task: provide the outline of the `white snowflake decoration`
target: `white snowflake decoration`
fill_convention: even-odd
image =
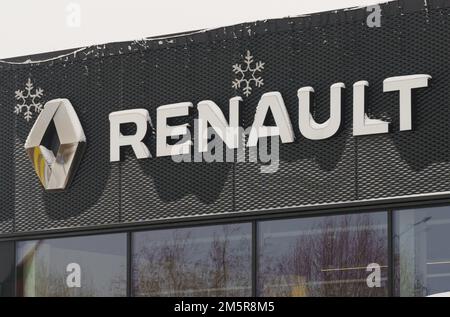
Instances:
[[[259,61],[254,64],[254,58],[248,50],[245,56],[244,65],[240,64],[236,64],[232,66],[233,71],[239,78],[234,79],[232,83],[232,87],[236,90],[240,89],[243,84],[243,93],[247,98],[252,92],[252,82],[257,87],[263,86],[264,84],[262,77],[257,75],[264,69],[265,62]]]
[[[38,88],[34,89],[34,85],[29,77],[24,90],[20,90],[15,91],[15,98],[20,102],[16,104],[14,112],[18,115],[23,113],[24,119],[28,121],[33,118],[33,113],[37,114],[41,112],[43,107],[43,103],[40,100],[43,96],[44,89]]]

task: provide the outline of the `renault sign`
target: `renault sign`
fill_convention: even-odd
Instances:
[[[47,190],[64,190],[69,184],[77,164],[85,146],[86,138],[79,120],[74,109],[68,99],[55,99],[46,103],[43,110],[40,114],[31,130],[25,143],[25,148],[43,187]]]

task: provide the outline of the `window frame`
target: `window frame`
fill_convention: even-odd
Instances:
[[[246,223],[250,222],[252,226],[252,296],[256,296],[257,285],[257,268],[258,264],[257,253],[257,222],[269,220],[318,217],[335,215],[386,212],[388,219],[387,225],[388,243],[388,297],[394,297],[394,269],[393,222],[394,212],[406,209],[417,208],[426,208],[450,206],[450,198],[437,195],[437,197],[420,197],[416,199],[406,198],[394,199],[390,201],[378,202],[371,201],[338,205],[281,209],[231,213],[227,215],[201,216],[194,219],[192,217],[176,219],[168,219],[129,224],[100,225],[83,228],[68,228],[37,232],[6,234],[0,237],[0,242],[13,242],[16,254],[17,242],[22,241],[77,236],[92,236],[113,233],[126,233],[127,245],[127,290],[126,295],[129,297],[133,296],[132,291],[131,249],[132,243],[132,233],[142,231],[189,227],[198,227],[221,224]],[[15,282],[15,295],[17,295],[16,286]],[[15,275],[17,279],[17,269]]]
[[[386,284],[386,292],[388,297],[391,297],[391,288],[393,284],[391,285],[392,276],[391,269],[392,264],[391,263],[391,251],[390,238],[389,231],[392,226],[392,222],[390,223],[391,214],[389,210],[378,210],[380,211],[363,212],[345,213],[341,213],[329,215],[319,215],[306,217],[284,218],[274,220],[276,221],[278,220],[283,221],[287,219],[297,220],[301,221],[305,219],[318,218],[326,218],[330,216],[339,217],[341,216],[352,215],[377,214],[375,213],[382,214],[386,219],[386,237],[386,252],[385,257],[387,267]],[[259,230],[260,226],[258,224],[264,222],[268,222],[275,221],[272,219],[260,221],[260,220],[255,222],[255,230]],[[255,274],[257,279],[255,292],[258,293],[258,268],[257,266]],[[256,243],[256,247],[258,247],[258,240],[259,232],[255,231],[256,236],[257,238]],[[258,249],[255,249],[256,253],[260,253]]]
[[[254,235],[254,229],[255,225],[253,221],[241,221],[237,222],[229,222],[210,224],[204,224],[195,226],[190,226],[176,227],[168,229],[159,229],[141,230],[129,231],[129,244],[130,248],[126,250],[131,254],[129,260],[130,262],[129,279],[126,284],[130,287],[130,297],[134,297],[133,272],[133,248],[133,237],[138,233],[143,233],[151,231],[169,230],[174,229],[174,230],[182,228],[188,229],[193,228],[209,227],[216,226],[227,225],[246,224],[250,226],[250,231],[249,233],[251,241],[250,242],[251,253],[250,266],[250,285],[251,289],[250,296],[255,298],[256,289],[254,288],[256,285],[254,282],[255,273],[254,270],[255,261],[254,254],[255,250],[254,249],[255,244]]]
[[[128,251],[128,232],[123,231],[121,232],[105,232],[92,234],[88,234],[64,236],[55,236],[51,235],[42,237],[39,237],[35,239],[22,239],[13,241],[14,245],[14,297],[18,297],[18,267],[17,263],[18,257],[18,248],[20,243],[33,242],[33,241],[44,240],[72,239],[81,238],[79,237],[85,238],[97,236],[114,235],[124,235],[125,237],[125,266],[125,279],[126,277],[125,286],[125,296],[123,297],[128,297],[128,289],[129,285],[128,276],[128,272],[130,271]]]

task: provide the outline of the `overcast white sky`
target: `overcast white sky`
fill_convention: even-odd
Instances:
[[[265,19],[291,16],[355,6],[365,6],[388,1],[385,0],[243,0],[80,0],[2,0],[0,15],[0,58],[19,56],[105,43],[110,42],[132,40],[150,36],[154,36],[200,29],[211,28]]]

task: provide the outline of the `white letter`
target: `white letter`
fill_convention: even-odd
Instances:
[[[271,92],[263,95],[258,104],[253,124],[251,129],[247,146],[250,147],[257,147],[258,139],[262,137],[280,136],[282,143],[290,143],[294,141],[294,133],[290,119],[282,97],[279,92]],[[269,107],[274,117],[276,127],[268,127],[264,126],[264,123]]]
[[[366,88],[370,84],[366,81],[358,81],[353,86],[353,135],[356,136],[376,134],[387,133],[389,130],[389,123],[381,120],[373,119],[368,118],[365,112],[365,106],[366,100],[365,96]]]
[[[186,124],[175,126],[167,126],[167,119],[175,117],[186,116],[189,114],[189,108],[193,108],[193,104],[189,102],[183,102],[185,103],[180,103],[161,106],[157,109],[157,156],[166,156],[186,154],[190,154],[190,149],[192,144],[191,140],[173,145],[167,144],[167,137],[173,137],[187,134],[188,123]]]
[[[299,127],[300,131],[305,138],[312,140],[319,140],[326,139],[334,135],[338,131],[341,124],[341,96],[342,90],[346,86],[342,83],[335,83],[330,88],[330,117],[326,122],[319,124],[315,121],[310,111],[311,105],[311,101],[314,90],[312,87],[304,87],[298,90],[299,108]]]
[[[239,104],[243,99],[240,97],[235,97],[229,100],[229,125],[227,122],[221,110],[214,102],[209,100],[202,101],[198,104],[199,120],[198,118],[199,130],[198,146],[200,152],[207,152],[208,148],[208,122],[218,135],[230,149],[238,148],[239,144]]]
[[[147,147],[142,141],[147,133],[147,122],[151,123],[150,115],[146,109],[135,109],[131,110],[127,110],[114,112],[109,115],[110,125],[110,161],[112,162],[120,160],[120,146],[127,146],[131,145],[137,158],[140,159],[151,157],[150,152]],[[120,131],[120,125],[126,123],[134,123],[136,126],[136,135],[122,135]]]
[[[259,158],[262,163],[271,163],[267,165],[264,164],[260,166],[260,173],[274,173],[278,171],[280,162],[279,157],[279,137],[273,137],[269,138],[265,138],[261,140],[258,148],[259,152]],[[270,150],[271,148],[270,155],[268,152],[268,145],[269,139],[271,142]]]
[[[424,74],[418,74],[420,75],[415,75],[395,77],[388,78],[384,80],[384,92],[399,91],[400,93],[400,131],[412,130],[412,115],[411,111],[412,105],[412,89],[428,87],[428,81],[432,76]]]
[[[78,3],[70,2],[66,7],[66,11],[68,14],[66,18],[66,23],[68,27],[76,28],[80,27],[81,23],[81,8],[79,4]]]
[[[371,28],[374,27],[380,27],[381,25],[381,7],[378,5],[372,5],[374,6],[369,6],[366,8],[367,12],[371,12],[367,17],[367,26]]]
[[[221,138],[219,138],[215,130],[211,128],[209,128],[207,134],[208,132],[208,139],[209,138],[213,137],[211,141],[207,144],[208,151],[201,153],[203,156],[204,161],[209,163],[212,162],[223,162],[224,154],[224,148],[223,143]]]
[[[80,288],[81,286],[81,268],[79,264],[75,263],[69,263],[66,268],[66,272],[71,273],[67,276],[66,281],[66,283],[69,288],[75,288],[73,287]]]
[[[381,287],[381,268],[379,264],[375,263],[371,263],[367,266],[366,270],[367,272],[371,272],[366,279],[367,286],[370,288],[379,287]]]

